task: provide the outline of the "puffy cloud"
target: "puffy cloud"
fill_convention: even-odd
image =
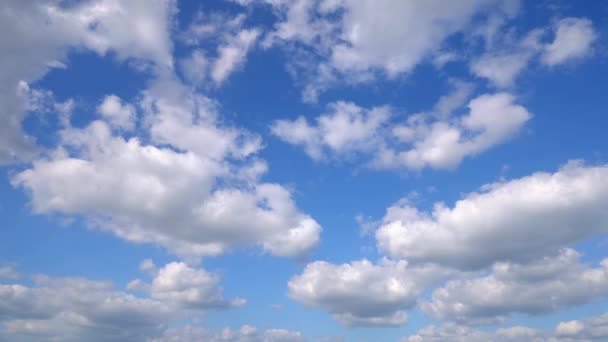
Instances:
[[[542,62],[547,65],[552,66],[557,65],[575,59],[583,57],[589,54],[591,50],[592,44],[595,40],[597,36],[595,32],[591,21],[584,18],[564,18],[559,21],[556,26],[555,37],[552,43],[545,45],[542,57]]]
[[[311,125],[305,118],[300,117],[293,121],[285,120],[275,121],[271,128],[273,133],[288,143],[303,146],[307,154],[315,159],[320,159],[328,155],[341,157],[354,154],[369,155],[368,165],[375,168],[402,168],[418,170],[427,167],[441,169],[454,168],[466,157],[478,154],[515,136],[532,115],[523,107],[515,103],[515,97],[506,93],[488,94],[479,96],[468,103],[469,113],[458,117],[452,117],[453,112],[465,103],[471,91],[467,83],[456,83],[454,92],[440,98],[431,112],[419,113],[409,116],[405,123],[395,122],[388,107],[377,107],[367,110],[352,103],[339,102],[329,105],[331,112],[317,117],[317,125]]]
[[[608,338],[608,314],[602,314],[602,315],[579,320],[563,322],[559,323],[553,331],[542,330],[521,326],[517,326],[506,328],[500,328],[493,332],[477,330],[470,327],[451,323],[446,323],[438,327],[432,325],[419,330],[417,333],[401,340],[403,342],[509,342],[525,341],[540,342],[563,342],[586,341],[602,341]]]
[[[218,84],[222,83],[233,71],[242,65],[248,52],[256,41],[260,33],[258,29],[245,29],[238,32],[235,36],[230,38],[226,43],[218,48],[219,55],[218,58],[213,65],[211,72],[212,79]]]
[[[238,15],[232,18],[217,14],[205,15],[199,11],[194,17],[187,30],[181,34],[182,40],[188,45],[197,46],[190,55],[180,60],[181,70],[187,80],[196,85],[203,85],[206,80],[214,81],[216,87],[220,85],[235,71],[242,67],[250,50],[254,47],[261,33],[260,28],[244,28],[245,15]],[[216,55],[212,58],[202,47],[208,46],[210,43],[216,47]]]
[[[37,276],[32,287],[19,284],[0,284],[0,321],[2,325],[0,336],[12,341],[48,341],[60,339],[64,341],[80,341],[84,340],[97,341],[119,340],[124,341],[140,341],[160,334],[168,322],[176,313],[164,304],[155,300],[139,298],[127,293],[115,291],[110,283],[89,280],[81,278],[52,278],[45,276]]]
[[[321,308],[330,312],[336,320],[346,325],[359,326],[399,326],[407,323],[407,316],[404,310],[414,307],[418,297],[426,287],[444,277],[447,273],[438,267],[410,267],[406,261],[393,261],[384,259],[378,264],[373,264],[367,260],[356,261],[348,264],[336,265],[321,261],[314,262],[308,265],[301,274],[292,278],[288,283],[290,297],[301,302],[306,306]]]
[[[236,306],[244,304],[244,300],[238,299],[231,301],[224,300],[221,296],[221,288],[219,288],[219,277],[202,269],[194,269],[181,262],[172,262],[159,269],[157,276],[154,278],[150,287],[150,296],[163,302],[186,308],[207,308]]]
[[[318,124],[312,127],[304,117],[300,117],[293,121],[285,120],[276,120],[271,127],[273,134],[291,144],[303,146],[306,152],[311,158],[320,159],[327,153],[323,150],[328,149],[331,153],[342,154],[370,150],[380,143],[378,132],[381,126],[387,122],[390,117],[390,111],[388,107],[377,107],[367,110],[349,102],[336,102],[329,105],[330,113],[319,116],[316,120]]]
[[[98,111],[113,128],[122,129],[128,131],[133,130],[135,127],[136,114],[135,109],[131,104],[124,103],[124,101],[115,95],[106,96],[98,108]]]
[[[564,249],[555,257],[548,257],[523,264],[509,263],[498,263],[493,266],[491,274],[480,278],[450,280],[441,288],[435,290],[430,301],[422,304],[423,311],[432,316],[442,320],[452,320],[468,324],[500,322],[511,313],[542,314],[564,308],[588,303],[608,295],[608,259],[603,260],[599,267],[592,268],[580,263],[578,253],[571,249]]]
[[[170,31],[170,21],[175,9],[175,3],[169,0],[145,1],[94,0],[81,3],[68,5],[51,0],[28,2],[11,0],[2,2],[0,13],[0,43],[3,47],[0,56],[4,62],[0,70],[0,77],[3,81],[0,87],[0,140],[0,163],[4,164],[31,159],[37,151],[34,138],[24,132],[21,125],[28,109],[27,100],[20,91],[21,82],[31,83],[41,78],[50,68],[65,67],[66,54],[71,48],[88,49],[102,55],[112,52],[119,59],[135,59],[141,61],[150,61],[166,67],[172,66]]]
[[[401,340],[401,342],[516,342],[520,341],[541,342],[550,342],[544,337],[545,333],[539,330],[521,326],[517,326],[508,328],[501,328],[493,332],[488,332],[476,330],[466,326],[456,325],[457,324],[448,323],[437,327],[432,325],[419,330],[416,334],[408,337]]]
[[[586,166],[578,162],[571,162],[554,173],[538,172],[522,178],[485,185],[481,191],[468,194],[451,208],[438,202],[431,212],[422,212],[404,202],[389,208],[381,226],[376,232],[378,247],[396,258],[406,258],[411,261],[432,262],[463,269],[485,268],[499,261],[525,262],[556,253],[560,248],[591,237],[608,229],[608,214],[603,206],[608,199],[608,185],[604,180],[608,175],[608,165]]]
[[[160,79],[149,89],[144,92],[140,104],[143,115],[143,125],[150,133],[151,144],[145,145],[136,137],[128,139],[113,134],[105,121],[95,121],[83,129],[68,127],[62,131],[60,145],[48,157],[34,161],[33,166],[13,177],[13,184],[27,189],[32,198],[32,209],[38,213],[84,214],[91,218],[92,223],[129,241],[157,243],[186,258],[220,254],[231,248],[247,245],[259,245],[274,255],[294,257],[302,256],[318,243],[321,227],[310,217],[297,209],[288,190],[277,184],[257,182],[260,176],[266,169],[265,164],[251,157],[260,147],[259,137],[238,129],[221,124],[212,101],[191,91],[174,79]]]
[[[172,328],[167,330],[162,338],[154,339],[150,342],[194,342],[198,341],[219,342],[305,342],[306,340],[300,332],[295,332],[283,329],[268,329],[261,336],[256,328],[248,325],[245,325],[238,329],[225,328],[219,332],[214,332],[202,327],[189,325],[179,328]]]
[[[554,37],[553,42],[543,44],[542,40],[551,29],[535,29],[530,31],[520,40],[514,40],[510,34],[494,34],[501,43],[489,45],[489,49],[479,57],[472,60],[470,67],[473,74],[488,79],[497,87],[508,87],[512,85],[517,77],[535,58],[539,57],[542,64],[549,66],[553,66],[584,57],[588,55],[597,36],[590,20],[583,18],[565,18],[558,21],[552,29]]]

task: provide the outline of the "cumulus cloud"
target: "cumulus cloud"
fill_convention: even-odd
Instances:
[[[589,54],[591,50],[592,44],[595,40],[597,36],[595,32],[591,21],[584,18],[563,18],[557,24],[555,30],[555,36],[554,41],[544,47],[542,58],[542,62],[549,66],[554,66],[571,60],[580,58]]]
[[[128,131],[135,129],[136,112],[134,106],[125,102],[116,95],[107,95],[98,108],[99,113],[113,128],[122,129]]]
[[[564,249],[555,257],[547,257],[523,264],[501,262],[494,265],[490,275],[479,278],[450,280],[441,288],[435,290],[430,301],[422,304],[423,311],[432,316],[441,320],[451,320],[467,324],[483,323],[488,324],[501,322],[512,313],[543,314],[564,308],[589,303],[601,298],[608,296],[608,259],[603,260],[598,267],[590,267],[581,263],[579,254],[571,249]]]
[[[477,330],[467,326],[450,323],[446,323],[440,326],[436,326],[432,325],[421,329],[415,334],[401,340],[401,342],[513,342],[523,341],[542,342],[562,342],[585,341],[602,341],[608,338],[608,314],[583,319],[564,322],[559,323],[553,331],[543,330],[522,326],[515,326],[507,328],[500,328],[493,332]]]
[[[231,18],[217,14],[205,14],[198,12],[188,27],[181,35],[181,39],[188,45],[196,47],[188,56],[181,59],[179,63],[182,73],[188,81],[195,85],[204,85],[204,81],[211,81],[217,86],[221,85],[231,74],[243,66],[250,51],[255,45],[262,32],[259,28],[244,28],[245,16],[241,14]],[[215,46],[215,56],[211,56],[204,47],[210,44]]]
[[[470,66],[471,72],[477,76],[488,79],[495,87],[508,87],[512,85],[517,77],[527,68],[530,63],[539,57],[541,65],[554,66],[585,57],[590,54],[592,47],[597,35],[590,20],[583,18],[565,18],[558,21],[555,26],[549,29],[541,28],[531,30],[520,40],[515,39],[508,33],[495,35],[500,43],[490,45],[485,53],[471,61]],[[545,36],[550,34],[554,36],[552,42],[543,42]]]
[[[202,327],[189,325],[181,328],[172,328],[167,330],[162,338],[154,339],[150,342],[195,342],[199,341],[218,342],[305,342],[306,340],[300,332],[281,329],[270,329],[260,334],[256,328],[248,325],[244,325],[238,329],[225,328],[219,332],[211,331]]]
[[[35,161],[31,168],[14,176],[13,185],[22,187],[30,193],[33,210],[38,213],[84,214],[90,218],[93,225],[109,231],[129,241],[158,243],[180,256],[192,259],[207,255],[217,255],[239,246],[258,245],[271,254],[282,256],[299,257],[307,253],[318,243],[321,228],[314,219],[298,210],[287,189],[277,184],[259,182],[259,178],[266,170],[265,164],[251,156],[261,147],[260,138],[248,132],[222,124],[213,101],[192,91],[173,78],[160,79],[143,93],[139,105],[144,116],[142,120],[151,140],[147,145],[136,137],[126,139],[119,135],[115,135],[105,121],[94,121],[84,128],[68,127],[60,132],[61,141],[58,147],[46,157]]]
[[[389,208],[376,235],[378,246],[381,250],[396,258],[406,258],[411,261],[433,262],[462,269],[472,269],[488,267],[499,261],[525,262],[557,253],[560,248],[591,237],[608,229],[608,214],[604,208],[608,195],[608,185],[604,180],[608,175],[608,165],[586,166],[579,162],[571,162],[554,173],[540,172],[518,179],[484,185],[480,191],[471,193],[455,203],[451,208],[442,203],[437,203],[431,212],[422,212],[404,202]]]
[[[139,280],[135,280],[129,283],[129,288],[139,289],[149,293],[150,297],[161,301],[178,308],[193,309],[198,309],[221,308],[239,306],[246,302],[242,299],[235,299],[230,301],[223,299],[221,294],[222,290],[219,284],[220,279],[216,274],[210,273],[203,269],[198,269],[190,267],[182,262],[173,262],[167,264],[156,272],[154,277],[150,285],[146,284]],[[144,270],[149,271],[157,268],[150,260],[146,260],[142,265],[146,266]]]
[[[115,290],[111,283],[90,280],[82,278],[53,278],[46,276],[37,276],[32,286],[17,284],[0,284],[0,336],[12,341],[51,341],[59,338],[63,341],[102,340],[141,341],[162,333],[168,321],[175,317],[176,313],[163,303],[155,300],[136,297],[128,293]]]
[[[170,31],[170,21],[175,9],[175,2],[167,0],[153,1],[131,1],[97,0],[74,4],[66,4],[51,0],[30,2],[10,0],[2,2],[0,13],[0,43],[3,47],[0,56],[4,62],[0,70],[0,77],[3,81],[0,87],[0,163],[4,164],[19,161],[28,160],[34,156],[37,150],[34,138],[26,134],[20,126],[28,111],[27,99],[22,96],[19,90],[21,82],[31,83],[43,77],[49,69],[56,67],[65,67],[67,53],[71,48],[91,50],[102,56],[112,52],[119,60],[132,59],[156,63],[165,67],[172,67]]]
[[[308,155],[314,159],[321,159],[327,156],[343,157],[354,154],[368,156],[367,166],[384,169],[403,168],[417,170],[427,167],[442,169],[454,168],[466,157],[479,154],[494,146],[504,142],[518,133],[532,115],[523,107],[515,103],[515,97],[507,93],[487,94],[476,97],[468,103],[469,113],[459,116],[453,115],[467,100],[471,91],[470,85],[461,82],[456,84],[453,92],[440,98],[432,111],[410,115],[405,122],[398,122],[389,107],[362,108],[352,103],[340,102],[329,105],[330,113],[316,117],[316,124],[312,125],[303,116],[293,120],[276,120],[271,127],[272,133],[290,144],[302,146]]]
[[[418,297],[424,289],[446,275],[445,271],[437,267],[410,267],[406,261],[395,261],[383,259],[378,264],[374,264],[367,260],[356,261],[348,264],[337,265],[321,261],[314,262],[308,265],[301,274],[292,278],[288,283],[290,297],[301,302],[305,305],[311,307],[321,308],[331,313],[336,320],[343,324],[353,326],[400,326],[407,322],[406,310],[415,306]]]
[[[386,107],[377,107],[367,110],[358,106],[351,102],[335,102],[328,106],[330,113],[319,116],[316,120],[316,125],[310,125],[305,117],[301,116],[294,121],[286,120],[279,120],[274,122],[271,129],[274,134],[289,143],[303,146],[307,154],[314,159],[320,159],[329,153],[343,154],[373,150],[381,143],[378,132],[391,116],[390,109]]]

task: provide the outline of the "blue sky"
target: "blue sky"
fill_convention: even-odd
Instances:
[[[608,324],[608,224],[607,51],[608,5],[599,1],[460,0],[456,1],[346,0],[158,0],[6,1],[0,7],[0,78],[0,341],[523,341],[604,341]]]

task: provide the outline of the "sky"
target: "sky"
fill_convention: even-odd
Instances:
[[[608,3],[600,1],[436,0],[4,0],[0,5],[0,337],[0,341],[246,341],[251,342],[608,341],[608,95]]]

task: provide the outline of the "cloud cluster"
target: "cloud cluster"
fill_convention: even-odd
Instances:
[[[442,325],[438,327],[432,325],[425,328],[421,329],[415,334],[401,340],[403,342],[500,342],[516,342],[521,341],[544,342],[563,342],[586,341],[602,341],[608,338],[608,314],[605,314],[580,320],[568,321],[559,323],[553,331],[549,331],[531,328],[523,326],[515,326],[507,328],[500,328],[493,332],[477,330],[467,326],[448,323]]]
[[[31,159],[38,150],[35,143],[35,139],[24,132],[21,125],[28,109],[27,100],[18,89],[21,82],[31,83],[43,77],[50,68],[66,68],[68,50],[73,49],[83,49],[92,51],[102,56],[111,53],[120,60],[135,60],[145,63],[154,63],[167,67],[172,65],[170,30],[170,18],[175,10],[175,1],[167,0],[150,2],[141,0],[131,1],[99,0],[88,1],[77,4],[66,4],[51,0],[28,2],[10,0],[3,2],[0,14],[0,43],[3,47],[0,56],[4,62],[0,68],[0,109],[0,164],[4,164]]]
[[[292,278],[289,282],[289,296],[311,307],[323,308],[331,313],[335,319],[344,324],[356,326],[399,326],[407,323],[407,316],[405,310],[415,306],[418,297],[426,287],[436,282],[448,273],[439,267],[410,267],[406,261],[393,261],[385,259],[375,265],[366,259],[346,264],[336,265],[321,261],[308,264],[301,274]]]
[[[94,121],[84,128],[67,127],[61,131],[60,145],[46,157],[35,161],[32,167],[14,176],[13,185],[22,187],[30,193],[34,212],[42,213],[84,214],[91,218],[93,224],[130,241],[157,243],[183,257],[192,259],[207,255],[217,255],[239,246],[258,245],[268,252],[278,256],[298,257],[305,254],[318,243],[321,228],[314,219],[298,210],[288,190],[280,185],[258,182],[259,177],[266,171],[266,164],[251,157],[260,147],[260,138],[242,130],[222,125],[212,101],[191,91],[176,80],[161,80],[144,93],[139,105],[144,116],[140,124],[150,132],[151,143],[145,145],[139,137],[125,138],[115,132],[109,124],[102,120]]]
[[[381,226],[376,233],[379,249],[394,257],[421,262],[433,262],[461,269],[477,269],[487,267],[498,261],[526,262],[548,255],[554,255],[560,248],[594,236],[608,229],[608,213],[603,209],[608,197],[608,184],[603,181],[608,175],[608,165],[586,166],[578,162],[570,162],[555,173],[539,172],[522,178],[485,185],[481,191],[468,194],[451,208],[442,203],[437,203],[431,212],[422,212],[406,203],[397,205],[389,208]]]
[[[345,158],[354,155],[367,157],[367,165],[376,168],[419,170],[428,167],[439,169],[448,169],[456,167],[466,157],[476,155],[506,141],[519,133],[524,125],[533,116],[525,108],[515,102],[515,97],[507,93],[485,94],[470,100],[467,105],[469,112],[463,115],[454,115],[466,102],[470,94],[470,85],[463,83],[456,83],[455,89],[451,94],[441,97],[435,105],[432,111],[410,115],[404,120],[399,120],[388,106],[366,109],[349,102],[336,102],[328,106],[329,112],[316,118],[316,123],[312,126],[305,117],[300,117],[294,120],[276,120],[271,127],[273,134],[288,143],[301,146],[310,157],[318,160],[329,156]]]
[[[596,39],[597,35],[590,20],[583,18],[562,18],[550,29],[536,29],[532,30],[519,40],[515,39],[510,36],[500,36],[501,44],[488,45],[486,52],[471,61],[470,66],[471,71],[474,75],[490,80],[495,87],[508,87],[512,85],[519,74],[524,71],[535,58],[539,58],[539,62],[544,66],[552,67],[583,58],[591,53],[593,43]],[[542,39],[547,35],[547,31],[552,31],[553,40],[545,43]]]

